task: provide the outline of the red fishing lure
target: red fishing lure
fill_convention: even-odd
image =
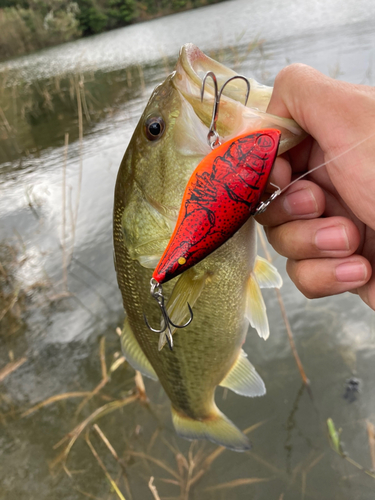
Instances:
[[[199,262],[228,240],[256,211],[270,174],[276,157],[281,133],[275,129],[265,129],[254,133],[242,135],[219,146],[203,159],[192,174],[184,194],[176,226],[168,245],[153,274],[153,278],[160,284],[168,281]]]

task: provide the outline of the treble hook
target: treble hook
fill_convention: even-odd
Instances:
[[[246,107],[250,91],[250,83],[247,78],[241,75],[235,75],[227,80],[221,87],[220,91],[218,91],[218,87],[216,75],[212,71],[208,71],[205,75],[202,82],[201,91],[201,103],[203,100],[204,92],[206,80],[209,75],[212,79],[214,84],[215,93],[214,98],[214,104],[210,127],[208,132],[207,137],[208,142],[212,149],[220,145],[220,139],[216,129],[216,123],[218,118],[219,106],[222,93],[226,85],[231,81],[235,79],[241,79],[245,81],[247,86],[247,90],[245,102]]]
[[[163,326],[159,329],[155,329],[151,327],[149,323],[145,314],[144,315],[144,320],[148,328],[153,332],[160,334],[160,339],[162,339],[162,335],[165,331],[165,336],[169,346],[170,350],[173,350],[173,338],[172,333],[171,326],[175,328],[181,329],[186,327],[192,322],[193,318],[193,312],[188,302],[188,308],[190,313],[190,317],[188,321],[183,325],[178,325],[174,324],[168,315],[164,302],[165,300],[162,289],[162,285],[153,278],[151,278],[150,282],[151,288],[150,293],[152,297],[156,300],[158,304],[162,314]],[[161,348],[162,343],[159,339],[159,351]]]

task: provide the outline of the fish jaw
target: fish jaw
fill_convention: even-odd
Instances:
[[[224,142],[240,135],[253,132],[259,129],[272,128],[278,129],[281,133],[279,152],[281,154],[301,142],[307,135],[294,120],[265,113],[272,94],[272,87],[260,84],[252,78],[248,78],[250,85],[250,92],[248,102],[244,105],[247,87],[240,79],[234,80],[226,87],[221,97],[217,126],[218,133]],[[186,44],[181,49],[180,54],[173,77],[173,83],[180,93],[193,107],[195,113],[208,128],[211,121],[214,99],[214,88],[210,81],[206,81],[204,98],[201,103],[201,87],[204,76],[209,71],[214,72],[217,78],[219,89],[230,78],[237,75],[237,73],[218,62],[208,57],[193,44]]]

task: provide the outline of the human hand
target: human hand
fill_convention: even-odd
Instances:
[[[272,97],[267,112],[280,116],[293,118],[310,136],[276,161],[271,181],[281,187],[286,186],[290,181],[324,162],[328,164],[309,175],[309,180],[299,180],[272,203],[257,220],[264,225],[268,239],[277,252],[287,257],[287,271],[296,286],[310,299],[350,291],[358,294],[366,304],[375,310],[375,194],[375,88],[351,84],[334,80],[307,66],[295,64],[282,70],[276,78]]]

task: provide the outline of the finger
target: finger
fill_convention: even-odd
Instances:
[[[291,149],[284,153],[285,157],[289,162],[292,168],[293,173],[297,174],[301,174],[305,172],[310,168],[312,168],[324,162],[324,156],[318,145],[311,136],[307,136],[303,141]],[[312,156],[316,158],[315,164],[312,166],[310,160]],[[319,156],[317,154],[319,150]]]
[[[297,219],[309,219],[319,217],[324,212],[325,206],[325,196],[323,191],[319,186],[314,183],[309,181],[301,180],[292,185],[288,190],[273,201],[264,213],[255,218],[261,224],[267,226],[275,226]]]
[[[357,291],[360,296],[365,303],[375,310],[375,272],[365,286],[358,289]],[[373,269],[375,269],[375,232],[373,232],[367,227],[366,234],[366,239],[363,247],[362,252],[372,265]]]
[[[373,165],[375,154],[374,128],[375,104],[375,91],[372,87],[351,84],[330,78],[307,66],[299,64],[295,64],[283,69],[277,76],[273,92],[267,112],[285,117],[291,117],[316,140],[324,153],[327,167],[332,182],[348,206],[365,223],[375,230],[375,206],[372,201],[375,188],[375,178],[373,174]]]
[[[330,257],[344,257],[352,255],[357,249],[360,243],[360,234],[356,225],[349,219],[342,217],[330,217],[302,221],[298,220],[294,221],[274,227],[268,227],[266,231],[268,240],[275,250],[280,254],[294,260],[300,260]]]
[[[275,164],[272,170],[267,187],[265,191],[267,193],[271,193],[275,191],[275,186],[282,188],[286,187],[291,181],[291,168],[289,163],[285,157],[281,156],[276,158]]]
[[[375,275],[373,275],[369,281],[363,286],[357,289],[358,294],[366,304],[374,310],[375,310]]]
[[[354,290],[364,286],[370,278],[372,272],[370,263],[364,257],[357,255],[353,255],[350,257],[335,259],[314,259],[297,261],[290,259],[287,262],[287,271],[290,277],[300,291],[308,298],[316,298],[338,294],[348,291]]]

